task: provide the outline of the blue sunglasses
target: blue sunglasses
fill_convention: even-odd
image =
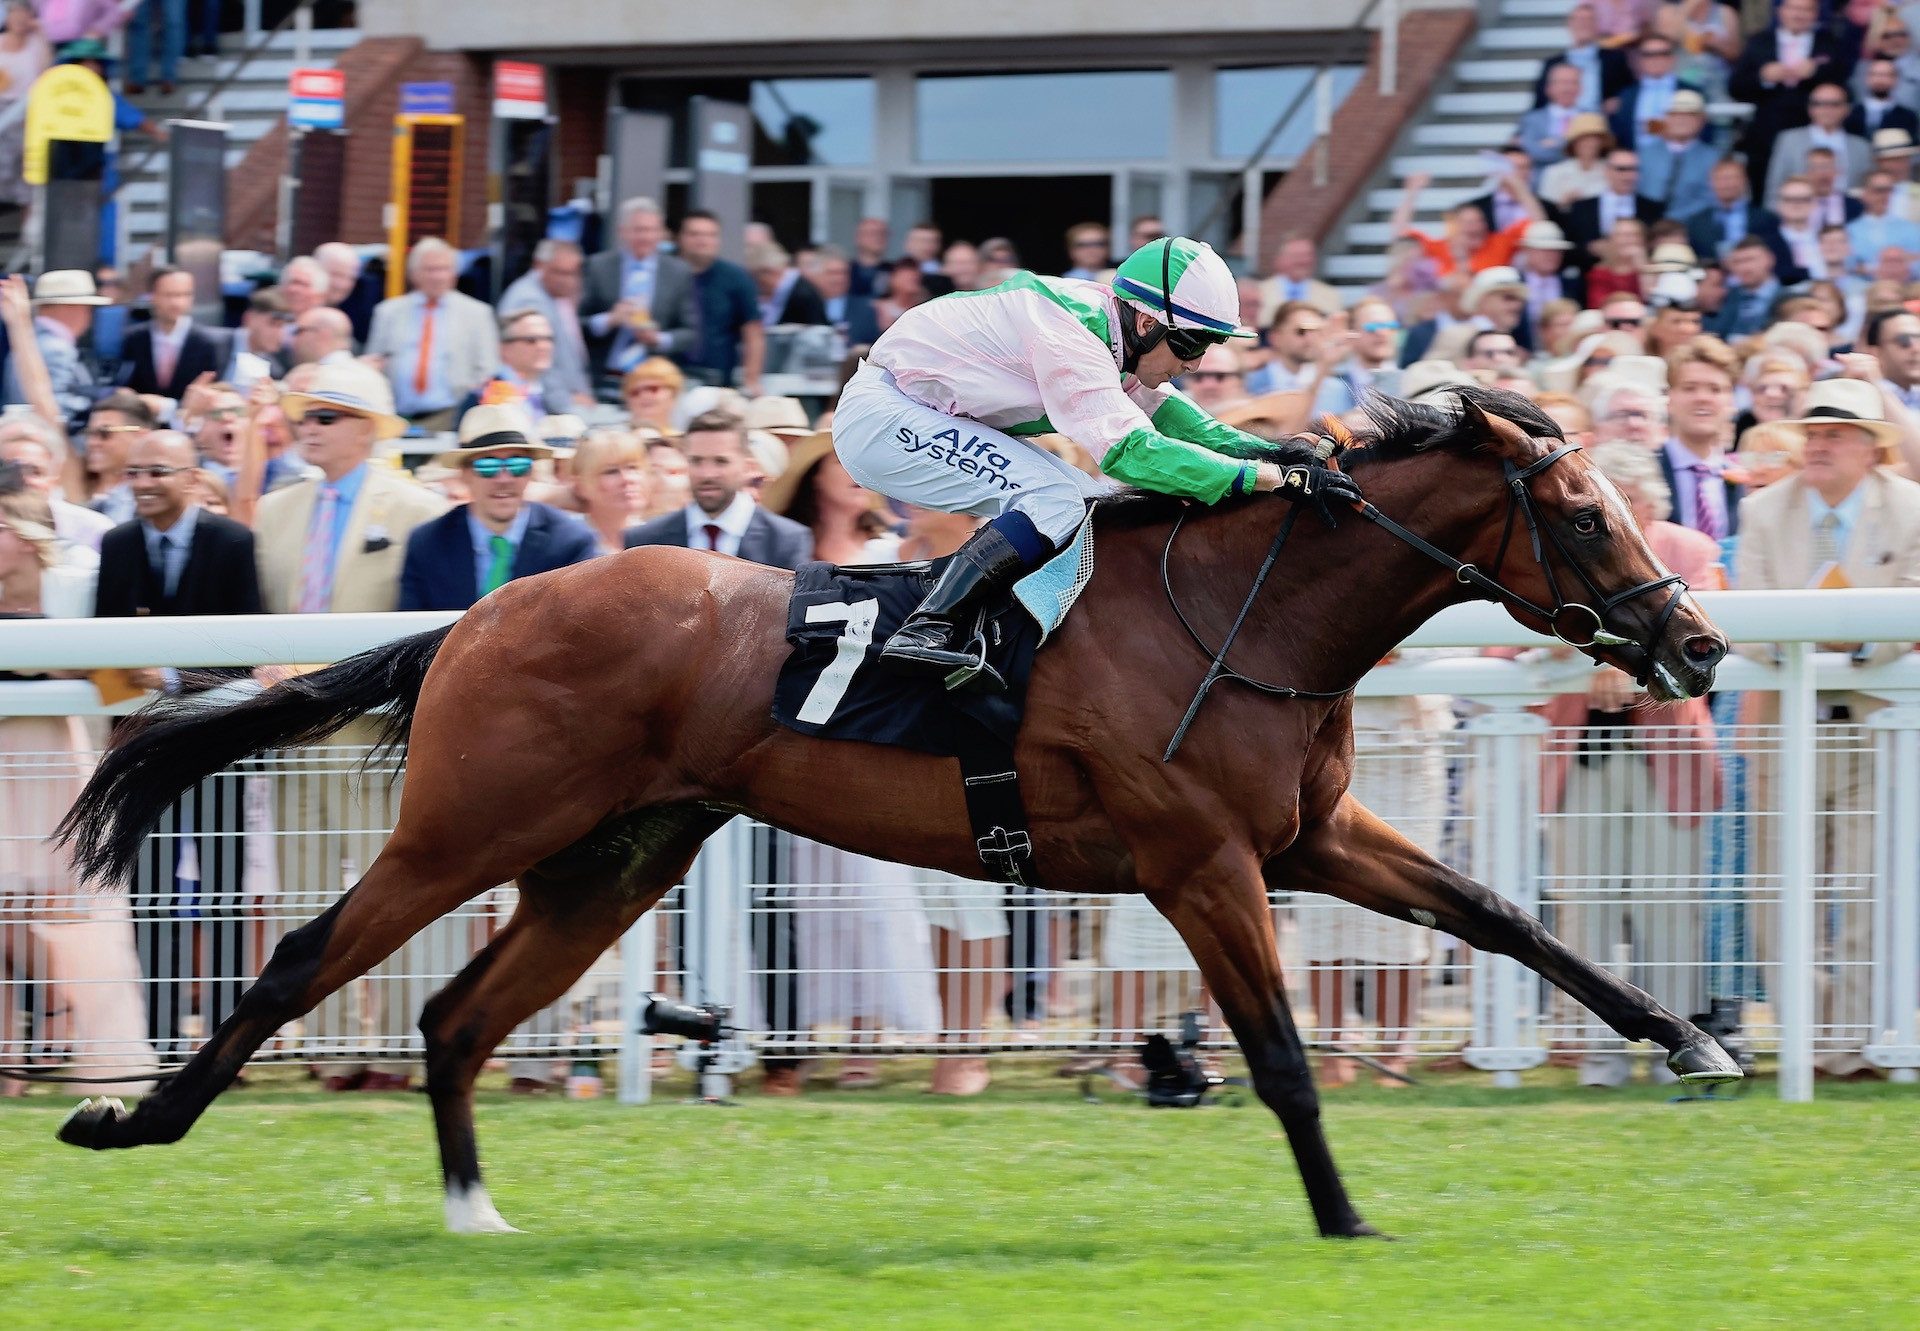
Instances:
[[[525,457],[502,458],[498,457],[483,457],[472,461],[470,465],[475,475],[489,479],[496,477],[503,472],[512,477],[518,478],[528,476],[533,468],[533,459]]]

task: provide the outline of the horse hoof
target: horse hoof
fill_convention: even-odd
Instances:
[[[470,1188],[450,1187],[445,1196],[445,1218],[448,1231],[459,1234],[507,1234],[523,1232],[507,1223],[494,1206],[484,1186],[477,1183]]]
[[[57,1132],[58,1139],[66,1144],[97,1150],[107,1149],[118,1144],[108,1139],[111,1130],[131,1117],[121,1100],[114,1097],[86,1098],[70,1113]]]
[[[1684,1083],[1692,1085],[1716,1084],[1742,1080],[1744,1075],[1736,1063],[1712,1036],[1703,1034],[1697,1039],[1687,1042],[1670,1054],[1666,1066]]]
[[[1322,1236],[1329,1238],[1371,1238],[1386,1241],[1393,1241],[1391,1236],[1383,1233],[1364,1221],[1355,1220],[1349,1227],[1343,1229],[1324,1231]]]

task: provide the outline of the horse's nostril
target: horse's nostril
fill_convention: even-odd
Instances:
[[[1728,650],[1725,640],[1716,635],[1697,635],[1684,640],[1683,651],[1689,663],[1703,668],[1715,665],[1724,658]]]

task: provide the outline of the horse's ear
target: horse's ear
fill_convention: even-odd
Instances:
[[[1463,400],[1462,407],[1471,411],[1485,439],[1487,451],[1512,462],[1523,465],[1539,453],[1538,445],[1525,429],[1504,417],[1483,411],[1477,404]]]

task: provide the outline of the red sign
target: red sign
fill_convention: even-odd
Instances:
[[[345,76],[344,71],[333,69],[294,69],[290,76],[290,93],[294,99],[339,101],[344,98]]]
[[[545,70],[543,66],[531,63],[501,61],[494,64],[494,97],[498,101],[538,103],[544,105],[546,88]]]

